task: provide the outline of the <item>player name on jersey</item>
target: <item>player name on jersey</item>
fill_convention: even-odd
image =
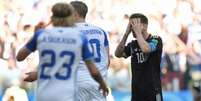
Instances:
[[[71,38],[67,38],[57,37],[54,36],[54,37],[47,36],[49,37],[43,37],[42,41],[45,42],[56,43],[60,43],[71,44],[75,44],[76,42],[76,40]]]
[[[101,34],[101,31],[100,31],[96,29],[93,29],[89,30],[82,30],[80,31],[84,34]]]

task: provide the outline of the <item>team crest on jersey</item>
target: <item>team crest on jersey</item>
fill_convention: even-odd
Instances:
[[[155,45],[159,44],[158,43],[158,40],[154,39],[152,39],[151,42]]]

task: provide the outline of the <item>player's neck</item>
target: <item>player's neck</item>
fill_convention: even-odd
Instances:
[[[149,33],[146,32],[142,34],[145,40],[149,38]]]
[[[77,20],[76,22],[78,23],[82,23],[85,22],[85,19],[80,19],[82,18],[78,19]]]

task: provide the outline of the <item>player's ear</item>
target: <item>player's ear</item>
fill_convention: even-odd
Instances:
[[[147,31],[148,27],[148,25],[146,24],[142,24],[143,26],[143,31]]]
[[[79,15],[76,11],[72,14],[74,14],[73,17],[74,15],[75,19],[78,19]]]

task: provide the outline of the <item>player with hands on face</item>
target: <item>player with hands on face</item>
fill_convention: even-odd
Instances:
[[[160,71],[161,73],[160,66],[162,50],[162,41],[160,37],[155,35],[152,35],[147,32],[148,24],[148,18],[144,15],[140,13],[135,13],[130,16],[128,25],[124,35],[122,39],[116,49],[115,54],[118,58],[122,57],[126,58],[130,56],[131,56],[131,63],[132,83],[132,94],[131,101],[163,101],[162,96],[162,92],[160,76]],[[134,38],[134,39],[126,45],[126,42],[128,37],[131,32]]]

